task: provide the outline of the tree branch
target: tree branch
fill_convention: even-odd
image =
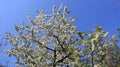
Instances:
[[[53,67],[56,67],[56,55],[57,57],[56,53],[56,49],[55,48],[54,55]]]
[[[62,62],[72,54],[73,53],[70,53],[63,58],[57,61],[56,63],[58,63]]]
[[[52,51],[56,51],[55,50],[50,48],[46,46],[43,46],[42,44],[42,43],[34,39],[32,40],[41,45],[42,45],[42,47],[46,48],[47,49]]]
[[[63,44],[62,45],[58,37],[52,33],[50,31],[49,33],[53,35],[53,38],[54,36],[57,40],[59,44],[63,50],[64,51],[65,51],[65,47],[64,49]]]

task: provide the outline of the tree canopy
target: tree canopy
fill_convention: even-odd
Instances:
[[[69,17],[66,15],[70,13],[67,8],[63,3],[58,10],[56,10],[56,6],[54,5],[52,10],[52,14],[45,14],[43,9],[40,11],[38,17],[37,15],[33,21],[29,15],[28,16],[28,20],[30,21],[31,25],[25,25],[24,21],[22,26],[14,25],[16,32],[19,34],[17,35],[13,35],[9,33],[6,33],[6,38],[8,42],[12,45],[12,48],[7,50],[7,52],[9,55],[10,56],[15,56],[17,59],[17,61],[15,62],[18,67],[20,66],[25,67],[62,67],[64,66],[69,67],[73,66],[71,67],[119,67],[120,61],[120,52],[119,45],[118,47],[119,42],[116,37],[117,35],[115,34],[111,37],[109,37],[109,32],[102,30],[102,27],[100,26],[96,27],[96,30],[89,32],[82,32],[76,29],[76,26],[72,23],[77,19],[70,17]]]

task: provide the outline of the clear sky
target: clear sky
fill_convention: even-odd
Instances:
[[[34,20],[34,16],[39,15],[36,12],[36,10],[42,10],[40,9],[45,8],[45,12],[47,13],[51,13],[52,5],[56,4],[58,8],[63,2],[66,5],[70,11],[71,12],[69,16],[77,18],[77,20],[74,24],[76,25],[78,30],[83,31],[88,31],[95,28],[98,25],[102,25],[103,29],[107,30],[112,33],[116,32],[116,29],[120,27],[120,0],[0,0],[0,36],[4,34],[6,32],[10,32],[14,33],[15,31],[13,26],[14,24],[21,25],[23,20],[24,21],[27,23],[30,23],[27,21],[26,14],[28,14],[29,13],[32,17]]]
[[[59,7],[61,3],[64,3],[68,7],[71,12],[69,16],[71,16],[77,18],[77,22],[76,20],[75,24],[79,30],[83,31],[87,31],[93,29],[98,25],[102,25],[104,27],[102,28],[111,32],[115,32],[116,30],[116,28],[120,27],[120,9],[120,0],[30,0],[1,0],[0,3],[0,35],[8,31],[14,31],[13,25],[16,24],[21,25],[21,22],[24,21],[27,23],[30,23],[27,21],[26,14],[30,13],[29,14],[33,17],[34,20],[34,16],[36,16],[37,15],[36,10],[42,10],[40,9],[45,8],[45,12],[47,13],[51,13],[51,9],[53,4],[55,4]]]

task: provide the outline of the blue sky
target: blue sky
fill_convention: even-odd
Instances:
[[[116,31],[116,28],[120,27],[120,9],[120,0],[53,0],[31,0],[33,1],[27,0],[1,0],[0,3],[0,35],[4,34],[4,33],[9,31],[13,32],[14,30],[13,25],[15,24],[19,25],[23,24],[20,22],[25,21],[26,23],[30,23],[27,21],[26,14],[30,13],[29,14],[33,17],[34,20],[34,16],[39,15],[36,12],[36,10],[42,10],[40,9],[45,8],[45,12],[47,13],[51,13],[51,9],[53,4],[56,4],[58,8],[62,2],[63,3],[67,6],[70,11],[71,12],[69,16],[77,18],[77,21],[74,23],[80,31],[88,31],[95,28],[98,25],[102,25],[103,27],[103,29],[110,31],[112,33]]]
[[[63,2],[66,5],[70,11],[71,12],[69,16],[77,18],[77,20],[74,24],[76,25],[78,30],[83,31],[88,31],[95,28],[98,25],[102,25],[103,29],[109,31],[111,33],[117,32],[116,31],[116,29],[120,27],[120,0],[0,0],[0,36],[1,36],[6,32],[16,33],[15,32],[13,25],[14,27],[14,24],[21,25],[23,20],[24,21],[27,23],[25,24],[29,23],[25,15],[29,13],[34,20],[34,17],[38,15],[36,12],[36,10],[42,10],[40,9],[45,8],[45,12],[47,13],[51,13],[51,11],[52,5],[56,4],[58,8]]]

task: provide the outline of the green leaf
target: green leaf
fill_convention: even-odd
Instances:
[[[96,31],[99,32],[103,29],[102,28],[101,26],[97,26]]]
[[[31,28],[27,25],[24,27],[29,28]]]
[[[23,21],[22,21],[22,22],[23,27],[25,22]]]
[[[89,39],[90,40],[94,38],[94,34],[90,34]]]
[[[82,40],[83,38],[82,33],[80,32],[78,32],[78,36],[79,35]]]

